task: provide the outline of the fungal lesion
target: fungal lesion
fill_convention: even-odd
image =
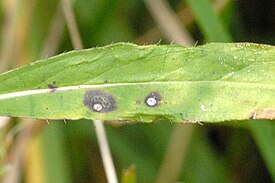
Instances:
[[[99,90],[90,90],[85,93],[85,94],[83,102],[85,106],[86,106],[93,111],[102,113],[114,111],[117,107],[116,106],[116,102],[113,96],[103,91]]]
[[[56,81],[51,82],[53,83],[48,84],[48,88],[49,88],[51,93],[54,93],[58,87]]]
[[[56,81],[51,82],[53,83],[48,84],[48,88],[50,89],[54,89],[58,88]]]
[[[161,100],[162,99],[160,94],[157,92],[152,92],[148,95],[147,96],[144,101],[147,106],[150,107],[154,107],[159,105]]]

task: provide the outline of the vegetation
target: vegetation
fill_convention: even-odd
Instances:
[[[275,134],[274,113],[272,109],[275,105],[273,93],[275,47],[262,44],[274,44],[275,38],[273,32],[275,24],[264,17],[273,16],[274,8],[271,4],[251,0],[247,1],[221,0],[172,1],[154,0],[135,1],[107,0],[51,1],[33,0],[5,0],[0,3],[0,23],[1,27],[0,50],[0,70],[3,72],[40,59],[44,60],[16,70],[0,75],[0,115],[32,117],[36,118],[0,118],[0,179],[2,183],[25,182],[45,183],[96,182],[107,182],[106,174],[110,173],[99,148],[103,146],[98,131],[100,121],[95,122],[95,129],[90,119],[111,120],[104,124],[119,181],[125,183],[142,182],[270,182],[275,181],[275,147],[273,138]],[[77,95],[59,89],[71,86],[76,87],[83,84],[91,86],[97,84],[110,84],[107,94],[97,91],[96,95],[101,95],[108,99],[127,98],[110,108],[102,107],[106,115],[99,114],[102,108],[86,105],[74,105],[82,95],[90,96],[96,94],[81,87]],[[155,81],[157,78],[161,85],[149,85],[145,90],[151,94],[143,96],[144,91],[135,86],[121,86],[111,85],[137,81]],[[178,104],[178,109],[162,108],[162,94],[149,92],[153,88],[166,94],[170,101]],[[54,55],[76,49],[97,47],[112,44],[102,48],[72,52],[49,58]],[[155,110],[154,104],[143,105],[145,96],[155,99],[160,110]],[[201,81],[211,81],[206,83],[182,85],[182,81],[190,81],[190,77]],[[140,97],[141,108],[130,105],[128,101]],[[212,42],[256,42],[261,44],[244,43],[234,44],[214,43],[203,45]],[[134,121],[137,123],[119,123],[112,121],[121,119]],[[134,66],[122,68],[120,64],[132,63],[138,59]],[[34,89],[44,91],[34,96],[28,93]],[[184,121],[198,122],[192,125],[172,123]],[[204,45],[189,48],[177,45],[168,45],[172,42],[185,46]],[[167,81],[181,81],[175,85],[161,83]],[[129,43],[111,44],[115,42],[130,42],[146,46],[137,46]],[[97,115],[86,114],[88,107],[92,109]],[[113,111],[114,106],[122,107],[122,111]],[[217,106],[216,110],[209,110],[210,104]],[[178,115],[182,111],[186,111],[187,116]],[[63,100],[64,96],[69,96],[70,101]],[[179,95],[179,91],[186,91],[184,95]],[[101,64],[96,66],[95,57]],[[191,60],[194,64],[184,65]],[[110,73],[110,67],[117,71]],[[177,72],[180,67],[185,72]],[[80,101],[85,104],[87,98]],[[145,59],[147,64],[141,64]],[[197,111],[194,106],[200,106]],[[184,106],[187,100],[188,107]],[[221,123],[210,123],[225,121]]]

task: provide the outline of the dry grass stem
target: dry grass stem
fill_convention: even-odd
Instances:
[[[160,40],[161,36],[160,30],[156,27],[153,27],[145,33],[136,39],[134,42],[138,44],[143,44],[148,43],[157,42]],[[184,27],[188,27],[190,24],[194,23],[195,19],[189,7],[183,7],[176,13]],[[231,0],[215,0],[213,6],[214,8],[218,15],[224,8],[225,8],[230,1]]]
[[[156,182],[157,183],[162,183],[164,179],[166,183],[173,183],[177,182],[178,177],[181,170],[182,165],[186,156],[187,150],[188,145],[191,140],[192,135],[194,130],[195,129],[193,125],[189,124],[190,125],[179,124],[174,126],[168,145],[166,153],[164,159],[160,168]]]
[[[184,27],[177,16],[164,0],[144,0],[153,17],[157,23],[157,24],[160,29],[169,40],[176,43],[183,45],[190,46],[194,45],[194,42],[191,35],[189,33]]]
[[[61,42],[61,40],[63,36],[65,25],[65,21],[62,12],[60,11],[61,9],[62,4],[60,3],[52,20],[51,21],[50,25],[50,29],[47,37],[44,43],[43,50],[41,56],[41,58],[46,58],[52,56],[56,54],[59,46]]]
[[[10,67],[11,63],[9,63],[11,57],[14,50],[13,48],[14,46],[15,41],[14,39],[14,35],[16,31],[16,22],[18,5],[15,0],[7,0],[3,2],[4,7],[3,10],[5,10],[4,13],[4,19],[3,26],[1,32],[1,40],[2,42],[0,50],[0,73],[4,72],[5,71]]]
[[[98,140],[99,145],[103,162],[106,174],[107,174],[107,177],[108,183],[118,183],[118,182],[114,166],[110,150],[107,138],[104,127],[102,121],[98,120],[94,120],[95,129]]]
[[[18,139],[15,144],[14,144],[12,149],[8,154],[7,158],[7,162],[4,164],[8,164],[10,165],[10,169],[9,170],[5,175],[2,180],[1,183],[19,183],[21,180],[21,176],[22,166],[24,162],[24,159],[27,145],[28,145],[30,140],[32,137],[33,125],[33,121],[28,119],[29,120],[24,121],[22,120],[23,125],[24,123],[24,128],[19,134]]]
[[[83,49],[82,39],[81,38],[76,21],[75,16],[73,12],[73,8],[72,5],[71,0],[62,0],[62,5],[63,11],[67,24],[73,45],[74,49],[78,50],[79,49]]]

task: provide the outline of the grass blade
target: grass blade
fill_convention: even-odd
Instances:
[[[272,175],[273,180],[275,180],[275,158],[274,154],[275,148],[274,140],[275,134],[275,124],[274,122],[266,121],[256,121],[258,122],[254,122],[249,125],[251,130],[251,132],[259,148],[259,149],[263,156],[263,158],[265,161],[266,165],[269,170],[271,177]]]
[[[215,15],[214,11],[210,4],[209,0],[188,0],[186,1],[191,8],[197,19],[197,21],[204,35],[208,41],[217,42],[231,42],[232,40],[231,36],[230,35],[224,27],[222,26],[221,21],[217,15]]]

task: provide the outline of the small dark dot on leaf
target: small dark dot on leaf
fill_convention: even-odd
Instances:
[[[137,100],[136,103],[136,104],[140,105],[141,104],[141,100]]]

